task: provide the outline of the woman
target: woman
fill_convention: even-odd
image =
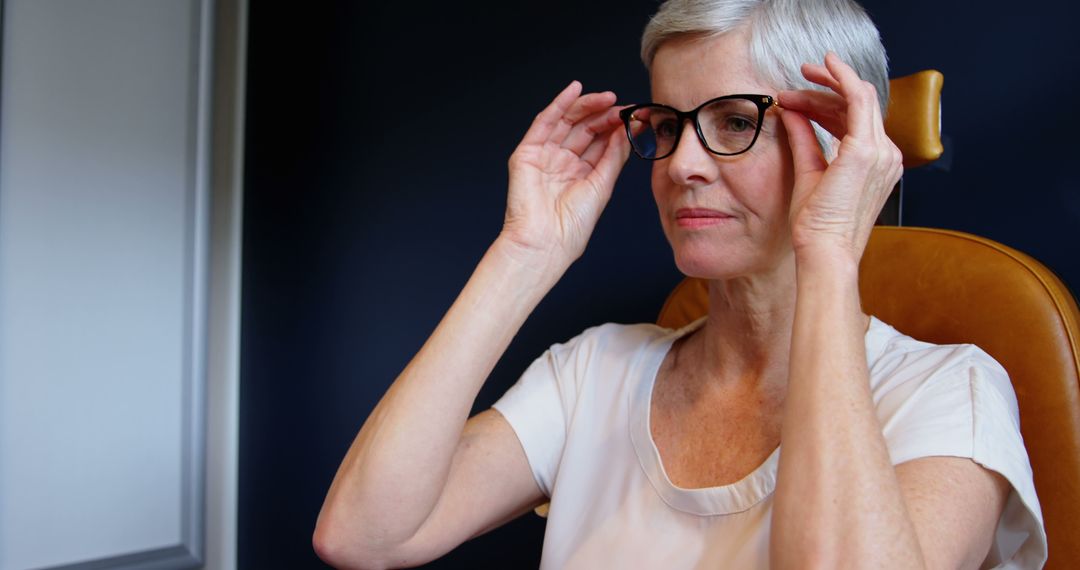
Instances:
[[[914,341],[860,312],[857,267],[876,215],[901,172],[901,155],[884,133],[881,118],[887,95],[885,59],[875,27],[851,0],[673,0],[664,4],[645,32],[643,52],[657,106],[616,107],[613,92],[583,94],[574,81],[535,120],[510,160],[509,196],[504,228],[437,329],[370,415],[341,465],[319,518],[313,543],[323,560],[341,567],[381,568],[420,565],[550,499],[543,568],[981,567],[1038,567],[1045,559],[1045,535],[1016,418],[1015,397],[1002,368],[975,347],[935,347]],[[603,325],[549,350],[493,408],[468,419],[469,410],[483,382],[525,319],[576,258],[580,256],[631,148],[653,162],[652,185],[660,217],[680,271],[710,280],[709,316],[677,332],[649,325]],[[811,120],[828,132],[816,136]]]

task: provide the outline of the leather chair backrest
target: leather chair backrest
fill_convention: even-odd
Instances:
[[[864,310],[914,338],[939,344],[972,343],[989,353],[1009,372],[1019,403],[1022,434],[1030,457],[1049,542],[1049,560],[1046,568],[1074,568],[1080,559],[1080,349],[1080,309],[1065,285],[1041,263],[1018,251],[985,238],[959,232],[926,228],[876,227],[860,265],[860,292]],[[703,280],[687,278],[669,295],[657,323],[674,329],[692,321],[708,312],[707,286]]]

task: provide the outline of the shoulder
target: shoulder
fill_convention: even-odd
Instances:
[[[867,335],[867,357],[871,372],[871,386],[877,413],[893,464],[898,465],[921,458],[957,457],[970,459],[979,466],[1002,477],[1011,487],[1004,513],[999,521],[992,558],[999,561],[1012,559],[1013,567],[1032,567],[1045,558],[1046,542],[1039,502],[1034,489],[1033,476],[1020,428],[1019,411],[1015,392],[1005,369],[981,348],[969,344],[937,345],[913,339],[874,319]]]
[[[632,377],[639,363],[662,355],[671,338],[679,332],[651,324],[624,324],[608,323],[589,328],[571,339],[552,345],[532,363],[507,394],[511,396],[523,391],[554,390],[559,393],[565,407],[573,407],[576,396],[584,386],[596,384],[595,378],[601,378],[603,384],[610,385],[620,380]]]
[[[612,404],[627,401],[618,394],[636,384],[640,363],[655,355],[664,342],[674,331],[649,324],[609,324],[592,327],[564,342],[554,344],[530,365],[517,381],[494,405],[514,430],[525,451],[537,482],[543,492],[550,497],[561,465],[566,444],[576,433],[577,441],[588,440],[592,436],[611,432],[603,426],[610,426],[614,420],[611,414],[626,408]]]
[[[890,400],[905,400],[925,392],[943,395],[951,393],[970,401],[976,383],[985,390],[996,392],[1011,415],[1018,415],[1018,409],[1015,394],[1005,369],[985,351],[972,344],[938,345],[917,340],[876,319],[872,319],[871,326],[867,334],[867,356],[875,402],[879,404],[888,404]]]
[[[916,340],[875,319],[867,336],[867,354],[873,400],[894,464],[928,455],[944,455],[974,458],[983,446],[979,436],[997,432],[1015,432],[1019,447],[1019,413],[1015,393],[1005,369],[983,350],[971,344],[937,345]]]
[[[564,342],[551,345],[550,352],[563,357],[579,353],[624,355],[648,349],[652,345],[670,335],[676,331],[648,323],[626,324],[607,323],[586,329],[578,335]]]
[[[678,331],[647,323],[635,324],[608,323],[588,328],[578,335],[564,342],[552,345],[533,365],[547,368],[558,382],[568,387],[574,386],[578,389],[595,382],[594,378],[602,378],[605,384],[632,377],[640,364],[661,357]]]

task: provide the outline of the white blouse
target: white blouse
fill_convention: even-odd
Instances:
[[[554,345],[537,360],[494,406],[508,420],[521,442],[538,485],[551,498],[541,569],[652,568],[768,568],[770,521],[780,447],[744,479],[729,485],[699,489],[677,488],[667,477],[649,427],[650,401],[657,372],[673,341],[702,325],[703,319],[676,331],[651,325],[604,325],[587,330],[567,343]],[[1046,539],[1027,455],[1020,432],[1016,399],[1005,370],[988,355],[973,345],[938,346],[913,340],[873,317],[865,339],[873,398],[893,465],[926,456],[964,456],[1003,476],[1012,486],[985,568],[1040,568],[1046,559]]]

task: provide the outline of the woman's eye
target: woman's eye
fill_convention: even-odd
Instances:
[[[668,121],[663,121],[654,126],[654,130],[658,138],[674,138],[676,135],[677,127],[675,121],[667,120]]]
[[[754,125],[753,122],[743,117],[735,116],[731,116],[726,119],[725,124],[725,129],[732,132],[743,132],[754,129]]]

